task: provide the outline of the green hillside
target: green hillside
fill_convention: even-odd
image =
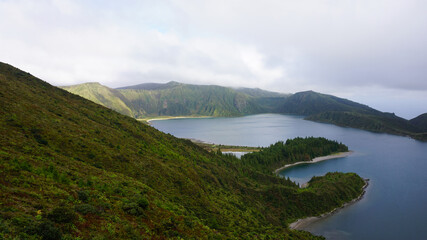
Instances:
[[[311,91],[304,92],[300,92],[296,93],[289,97],[284,100],[279,110],[281,113],[292,114],[298,115],[307,116],[320,113],[329,111],[350,112],[360,112],[372,114],[376,114],[380,112],[365,105],[360,104],[349,100],[340,98],[330,95],[323,94]]]
[[[357,128],[370,131],[388,133],[398,135],[406,136],[410,136],[415,133],[419,131],[416,127],[412,125],[405,119],[396,116],[392,114],[383,113],[379,114],[367,114],[356,112],[325,112],[318,114],[309,116],[305,119],[320,122],[330,123],[341,126]]]
[[[410,120],[409,122],[413,125],[417,127],[421,130],[425,132],[427,132],[427,113],[424,113]]]
[[[282,113],[302,115],[308,120],[334,124],[340,126],[356,128],[369,131],[386,133],[404,136],[409,136],[423,141],[424,136],[420,127],[414,124],[418,120],[410,121],[406,120],[391,113],[384,113],[361,104],[344,99],[329,95],[322,94],[311,91],[297,93],[285,99],[280,110]],[[420,125],[422,125],[422,121],[419,121]]]
[[[251,89],[245,88],[235,89],[224,87],[208,85],[195,85],[183,84],[175,82],[170,82],[165,84],[155,83],[147,83],[115,89],[111,89],[105,86],[93,83],[70,86],[61,88],[129,116],[140,118],[163,116],[239,116],[270,111],[270,105],[266,106],[262,100],[265,98],[283,98],[287,95],[256,89]]]
[[[165,84],[156,86],[144,84],[131,87],[127,87],[124,89],[118,89],[129,101],[132,107],[137,111],[136,114],[139,118],[150,116],[180,116],[184,115],[189,116],[238,116],[262,112],[262,108],[255,103],[254,98],[246,94],[240,93],[230,88],[215,86],[193,85],[172,82]]]
[[[84,84],[63,88],[69,91],[115,110],[126,115],[138,118],[147,118],[161,116],[206,116],[223,117],[238,116],[261,113],[276,113],[302,115],[308,120],[361,129],[376,132],[381,132],[412,137],[419,140],[426,140],[426,117],[422,115],[410,121],[389,113],[384,113],[364,105],[349,100],[311,91],[301,92],[290,95],[266,91],[260,89],[242,88],[235,89],[217,86],[192,85],[175,82],[170,82],[165,84],[153,83],[148,83],[122,88],[116,90],[97,84]]]
[[[124,96],[118,91],[114,89],[109,88],[98,83],[86,83],[82,84],[61,87],[64,89],[72,93],[80,96],[99,104],[107,107],[125,115],[133,117],[133,111],[130,104]]]
[[[0,63],[0,170],[0,239],[268,239],[320,239],[305,232],[288,230],[287,224],[295,219],[328,211],[356,197],[362,192],[363,180],[355,174],[331,173],[317,180],[321,184],[311,184],[308,188],[300,189],[292,182],[264,171],[262,165],[241,165],[236,157],[208,152],[187,140],[178,139],[109,109],[50,85],[9,65]],[[319,147],[307,143],[299,152]],[[278,157],[285,158],[296,153],[291,152]]]

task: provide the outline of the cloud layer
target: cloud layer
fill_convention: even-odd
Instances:
[[[427,2],[412,0],[316,1],[312,0],[292,1],[269,0],[263,1],[188,0],[150,1],[127,0],[123,1],[44,0],[35,2],[30,0],[0,0],[0,43],[1,61],[15,65],[55,85],[66,85],[92,81],[100,82],[111,87],[116,87],[147,82],[157,82],[178,81],[190,83],[255,87],[284,92],[294,92],[310,89],[349,98],[410,117],[427,110],[419,101],[427,101],[427,23]],[[390,93],[408,97],[400,100],[411,106],[395,109],[384,104],[394,101]]]

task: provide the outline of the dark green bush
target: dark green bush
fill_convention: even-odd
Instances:
[[[88,192],[83,190],[81,190],[77,192],[78,196],[78,199],[82,201],[82,202],[86,202],[88,201],[90,196]]]
[[[138,206],[142,208],[142,209],[146,209],[148,207],[149,203],[147,199],[143,196],[139,196],[141,197],[138,197],[136,203],[137,201]]]
[[[66,207],[58,207],[54,209],[48,214],[48,219],[49,219],[56,223],[69,223],[73,222],[76,218],[76,215],[73,210],[70,209]]]
[[[133,201],[129,202],[124,204],[122,208],[126,213],[137,216],[140,216],[144,214],[144,210],[147,209],[147,208],[149,204],[148,200],[144,196],[137,194],[133,199]]]
[[[93,205],[87,204],[80,204],[75,206],[75,211],[80,213],[84,215],[89,214],[99,214],[99,212]]]
[[[60,230],[50,221],[44,221],[42,222],[41,222],[37,229],[37,233],[41,236],[43,240],[58,240],[62,239],[62,234]]]
[[[14,225],[21,231],[31,235],[36,234],[37,230],[37,223],[33,218],[24,216],[22,217],[16,217],[12,219],[12,224]]]
[[[136,216],[140,216],[144,214],[144,209],[140,207],[137,203],[133,202],[129,203],[124,204],[122,208],[124,212],[125,212],[132,215]]]

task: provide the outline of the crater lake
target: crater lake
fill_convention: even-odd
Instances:
[[[286,176],[301,184],[306,182],[313,176],[323,175],[328,172],[354,172],[365,178],[370,179],[370,184],[363,199],[341,210],[334,214],[309,225],[303,229],[317,235],[322,235],[329,239],[427,239],[427,143],[414,140],[410,138],[372,132],[307,121],[303,117],[275,114],[261,114],[248,116],[231,118],[220,118],[176,119],[156,121],[151,122],[152,126],[162,131],[180,138],[190,138],[218,144],[248,146],[267,146],[276,142],[297,137],[323,137],[346,144],[354,153],[347,157],[310,164],[298,165],[280,172],[280,176]]]

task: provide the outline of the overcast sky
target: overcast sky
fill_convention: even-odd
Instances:
[[[261,1],[207,0],[181,0],[161,1],[123,0],[119,1],[97,0],[0,0],[0,61],[14,65],[54,85],[68,85],[89,82],[97,82],[110,87],[128,86],[146,82],[162,82],[175,81],[198,84],[213,84],[237,87],[254,87],[287,93],[309,90],[335,95],[366,104],[382,111],[394,112],[402,117],[411,118],[427,111],[427,1],[405,0],[265,0]]]

